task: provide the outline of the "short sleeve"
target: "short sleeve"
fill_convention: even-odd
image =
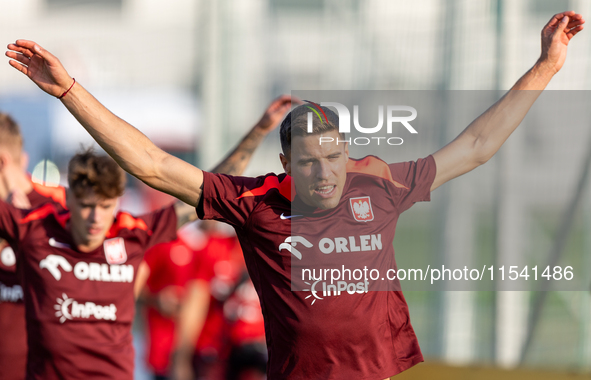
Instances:
[[[170,206],[139,216],[146,224],[149,232],[149,236],[146,247],[147,248],[151,247],[157,244],[174,240],[177,238],[176,230],[177,228],[177,218],[174,206],[174,204],[170,205]]]
[[[436,172],[436,166],[434,158],[431,154],[430,156],[414,161],[397,163],[388,165],[390,169],[393,179],[402,186],[397,187],[394,196],[394,202],[400,213],[410,208],[415,202],[430,201],[430,189],[435,178]]]
[[[262,196],[277,183],[279,182],[278,177],[273,174],[255,178],[245,177],[238,177],[221,174],[216,174],[204,172],[203,192],[197,212],[200,219],[212,219],[227,223],[237,228],[243,227]]]

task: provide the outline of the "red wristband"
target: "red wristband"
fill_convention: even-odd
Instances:
[[[58,99],[62,99],[72,88],[76,82],[75,78],[73,78],[73,82],[71,86],[60,96],[59,95]]]

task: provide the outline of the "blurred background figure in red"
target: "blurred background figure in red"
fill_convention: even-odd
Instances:
[[[240,245],[232,230],[217,222],[203,223],[209,241],[202,253],[210,259],[204,260],[210,265],[209,269],[211,280],[209,290],[211,296],[206,321],[197,343],[194,364],[199,379],[266,379],[266,363],[267,359],[263,318],[258,296],[248,275]]]
[[[196,255],[194,247],[187,244],[182,237],[174,241],[157,245],[147,251],[143,262],[140,267],[136,283],[136,294],[139,302],[145,306],[145,312],[147,335],[147,359],[148,367],[152,370],[155,379],[167,379],[170,372],[172,355],[178,343],[176,333],[182,302],[186,297],[191,282],[195,289],[207,295],[208,284],[210,279],[203,276],[203,264],[200,256]],[[191,242],[204,244],[204,239],[198,236]],[[199,314],[194,317],[199,318]]]
[[[179,239],[173,242],[157,245],[147,252],[136,285],[140,303],[144,303],[147,331],[147,361],[155,379],[264,379],[267,360],[263,319],[258,297],[246,270],[242,252],[233,231],[216,222],[209,221],[191,225],[179,232]]]

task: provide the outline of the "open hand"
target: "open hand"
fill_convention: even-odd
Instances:
[[[303,103],[298,99],[294,98],[288,95],[282,95],[272,101],[261,118],[257,124],[260,127],[266,132],[269,132],[277,127],[279,123],[288,111],[291,109],[292,103],[299,104]]]
[[[542,51],[539,62],[551,70],[555,73],[559,71],[565,62],[568,43],[575,35],[583,29],[583,25],[585,22],[581,14],[577,14],[573,11],[569,11],[555,14],[550,21],[546,24],[541,33],[542,47]]]
[[[48,94],[57,97],[61,96],[72,85],[73,80],[62,65],[58,58],[54,56],[34,42],[26,40],[18,40],[13,44],[7,45],[8,51],[4,54],[10,58],[9,64],[26,75],[39,87]]]

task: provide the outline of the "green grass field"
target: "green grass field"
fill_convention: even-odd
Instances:
[[[528,368],[559,370],[589,373],[591,362],[588,339],[591,320],[591,309],[588,291],[553,291],[548,294],[531,347],[526,356],[524,365]],[[441,253],[439,249],[441,232],[438,228],[438,221],[434,211],[424,208],[403,214],[398,224],[394,244],[398,268],[426,268],[428,264],[441,265]],[[405,296],[409,305],[412,323],[427,361],[442,359],[442,329],[443,291],[405,291]],[[475,328],[476,351],[474,355],[477,364],[494,365],[495,303],[496,291],[477,291],[474,304],[476,317]],[[544,210],[539,212],[532,211],[529,217],[529,229],[526,233],[527,245],[526,257],[529,263],[546,263],[550,247],[553,243],[560,218],[560,212]],[[478,213],[474,249],[473,265],[481,268],[484,263],[494,262],[495,236],[493,213],[489,210]],[[559,265],[572,265],[581,268],[589,268],[589,237],[582,217],[578,215],[571,231]],[[530,292],[530,303],[540,292]]]

